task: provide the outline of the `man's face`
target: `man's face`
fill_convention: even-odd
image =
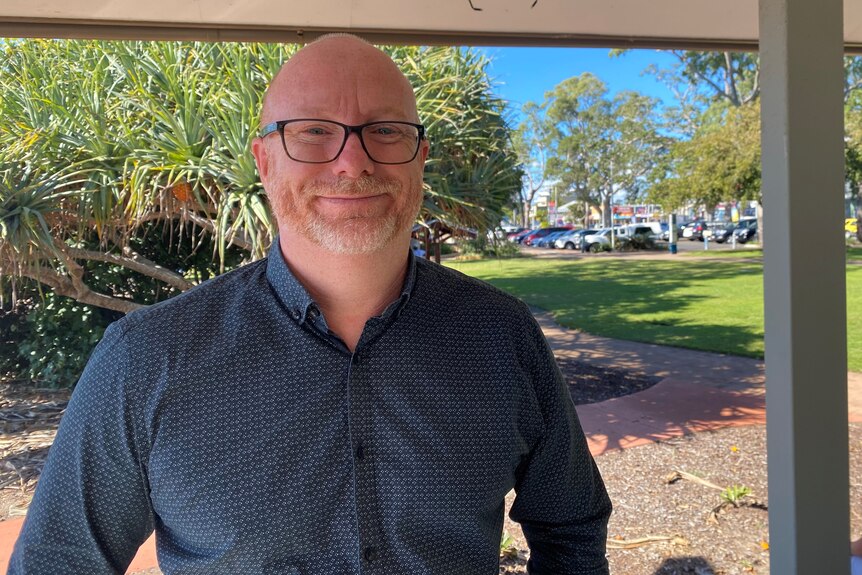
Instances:
[[[324,164],[309,164],[290,159],[286,154],[279,135],[275,133],[254,142],[253,150],[282,235],[298,234],[329,251],[344,254],[360,254],[378,251],[397,241],[404,241],[406,250],[409,233],[422,201],[422,172],[429,145],[423,140],[416,158],[409,163],[400,165],[377,164],[368,157],[356,134],[350,134],[338,159]],[[349,38],[336,38],[310,46],[296,56],[273,82],[264,114],[264,122],[305,118],[330,120],[352,125],[384,120],[417,122],[415,105],[410,87],[389,59],[375,49]]]

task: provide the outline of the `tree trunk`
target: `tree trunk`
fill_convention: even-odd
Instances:
[[[613,217],[611,204],[610,199],[610,194],[604,194],[601,200],[602,212],[602,223],[605,228],[612,227],[613,223]]]

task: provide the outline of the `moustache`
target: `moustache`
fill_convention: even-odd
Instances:
[[[341,178],[334,182],[312,182],[305,186],[305,192],[317,196],[357,196],[357,197],[383,194],[396,195],[402,187],[397,180],[376,178],[369,176],[363,176],[355,179]]]

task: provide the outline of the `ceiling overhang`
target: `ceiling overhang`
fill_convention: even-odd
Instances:
[[[326,32],[347,31],[363,35],[373,42],[423,44],[567,46],[671,47],[733,49],[756,49],[758,34],[758,0],[343,0],[144,0],[4,0],[0,8],[0,36],[71,38],[234,41],[304,42]],[[849,51],[862,51],[862,2],[845,0],[845,42]]]

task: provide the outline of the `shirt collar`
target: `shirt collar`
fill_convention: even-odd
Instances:
[[[300,323],[305,322],[308,315],[313,314],[312,320],[316,320],[321,312],[314,301],[307,291],[292,273],[287,265],[282,252],[278,235],[276,236],[270,248],[267,264],[266,277],[272,288],[293,319]],[[390,304],[380,316],[384,319],[397,311],[398,315],[411,296],[415,284],[416,272],[416,263],[414,253],[410,250],[408,256],[408,267],[404,283],[399,298]]]

